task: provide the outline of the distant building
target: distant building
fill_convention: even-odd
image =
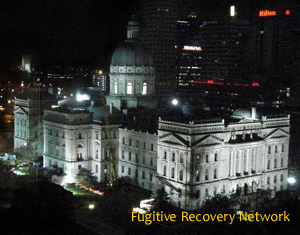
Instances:
[[[52,66],[43,70],[43,82],[48,85],[50,85],[56,87],[73,87],[88,86],[91,82],[92,72],[90,68],[79,67],[75,67],[65,66],[67,67],[59,66]]]
[[[36,155],[41,156],[43,152],[44,145],[43,138],[43,122],[42,124],[44,109],[49,108],[57,102],[54,96],[51,95],[47,92],[38,88],[33,88],[35,89],[30,89],[27,93],[16,95],[14,102],[14,147],[15,151],[18,151],[18,148],[26,146],[31,147]]]
[[[195,82],[205,82],[209,80],[216,82],[253,82],[255,73],[250,69],[253,64],[254,56],[253,47],[251,43],[252,36],[251,32],[255,32],[254,28],[248,23],[235,20],[229,21],[199,21],[194,13],[185,20],[178,21],[179,35],[180,40],[178,41],[177,50],[178,65],[177,74],[177,79],[179,87],[186,86],[193,86]]]
[[[144,45],[146,50],[152,55],[155,63],[156,75],[156,93],[164,93],[165,90],[171,89],[176,87],[176,81],[175,79],[176,73],[175,69],[176,65],[176,51],[175,47],[177,38],[176,23],[178,15],[177,10],[178,0],[143,0],[141,6],[142,25],[141,40],[142,45]]]
[[[96,70],[93,72],[92,79],[92,85],[95,87],[100,87],[100,90],[103,91],[108,91],[109,89],[108,77],[104,71],[102,70]]]
[[[31,73],[33,68],[32,67],[32,56],[30,55],[23,55],[22,58],[21,70],[24,71],[29,72],[27,73]]]

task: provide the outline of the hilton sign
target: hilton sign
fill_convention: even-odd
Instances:
[[[259,17],[270,17],[278,15],[277,14],[277,12],[273,10],[263,10],[259,11]]]

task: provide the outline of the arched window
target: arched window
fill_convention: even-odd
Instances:
[[[118,94],[118,83],[116,81],[114,84],[114,94]]]
[[[84,149],[82,145],[79,144],[77,147],[77,160],[82,160],[83,158],[83,153]]]
[[[175,170],[174,166],[171,170],[171,178],[174,179],[175,175]]]
[[[179,172],[179,180],[182,181],[183,181],[183,172],[182,168]]]
[[[128,82],[127,85],[127,94],[129,95],[133,94],[133,87],[132,82]]]
[[[196,172],[196,182],[200,182],[200,171],[199,168]]]
[[[146,95],[147,93],[147,84],[145,81],[143,84],[142,91],[142,95]]]
[[[164,166],[163,169],[163,176],[166,176],[166,166]]]

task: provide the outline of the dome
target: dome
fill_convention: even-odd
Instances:
[[[144,50],[139,44],[140,43],[128,41],[123,43],[117,48],[113,54],[111,62],[111,66],[132,66],[141,67],[139,66],[153,67],[154,61],[153,63],[153,58],[147,53]]]

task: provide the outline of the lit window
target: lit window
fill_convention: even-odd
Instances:
[[[116,81],[114,84],[114,93],[117,94],[118,94],[118,85]]]
[[[147,93],[147,83],[144,82],[143,85],[142,91],[142,95],[146,95]]]
[[[128,82],[127,85],[127,93],[128,95],[132,95],[133,93],[133,86],[131,82]]]

